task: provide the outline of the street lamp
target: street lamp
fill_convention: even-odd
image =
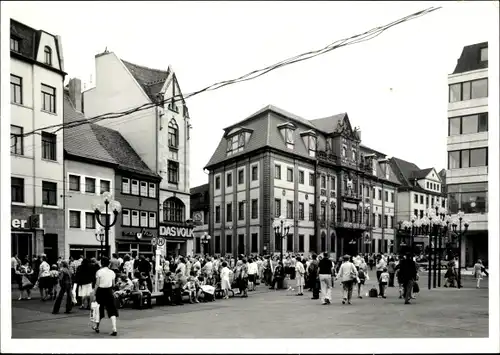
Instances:
[[[283,261],[283,240],[288,234],[290,229],[290,225],[287,221],[283,216],[281,216],[275,220],[273,224],[273,228],[275,232],[275,235],[276,239],[280,238],[280,259],[282,263]]]
[[[118,219],[118,215],[121,210],[121,204],[117,201],[112,199],[112,196],[110,192],[104,192],[102,195],[104,206],[100,203],[93,206],[94,211],[98,224],[104,228],[106,256],[110,258],[109,234],[109,229],[115,225]],[[100,217],[103,212],[105,215],[104,222],[102,222]],[[113,213],[113,221],[110,220],[110,209]]]
[[[466,233],[470,224],[470,221],[464,219],[464,212],[459,210],[458,215],[458,219],[454,219],[452,222],[453,231],[458,238],[458,259],[459,267],[458,265],[457,286],[459,288],[461,288],[461,254],[462,238]],[[462,222],[464,226],[464,230],[462,232]],[[458,226],[458,232],[456,231]]]
[[[400,232],[404,232],[405,236],[405,240],[399,244],[400,247],[404,247],[408,246],[411,248],[413,247],[413,243],[417,225],[420,225],[420,223],[417,216],[413,215],[410,219],[410,221],[400,221],[399,224],[399,230]],[[410,237],[409,238],[408,243],[406,243],[406,236]],[[400,254],[403,249],[404,248],[400,248]]]
[[[98,228],[100,229],[96,230],[95,237],[96,235],[96,239],[100,244],[100,255],[102,258],[103,252],[103,244],[105,236],[104,230],[102,228]]]
[[[205,232],[200,238],[201,243],[203,247],[203,254],[205,254],[205,249],[204,245],[206,244],[208,253],[206,253],[210,255],[210,246],[209,241],[211,240],[211,236],[206,233],[208,232]]]

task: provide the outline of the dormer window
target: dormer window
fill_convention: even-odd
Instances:
[[[481,48],[480,51],[480,60],[481,62],[485,62],[488,61],[488,47],[484,47],[486,48]]]
[[[18,38],[12,37],[10,39],[10,50],[17,52],[19,52],[20,42],[20,40]]]
[[[227,151],[228,155],[231,154],[237,153],[243,151],[245,144],[245,132],[241,132],[241,133],[236,134],[231,137],[227,139]]]
[[[294,137],[294,132],[296,128],[293,124],[289,123],[285,123],[278,126],[278,128],[280,131],[285,142],[287,148],[292,149],[294,149],[294,142],[295,144]]]
[[[169,123],[168,128],[168,143],[169,147],[177,149],[179,144],[179,135],[178,126],[175,120],[175,119],[172,118]]]
[[[45,64],[52,66],[52,51],[50,47],[46,46],[45,46],[44,50],[44,54]]]
[[[316,157],[317,145],[317,137],[316,133],[312,130],[308,130],[308,131],[301,133],[304,143],[308,151],[308,155],[312,157]]]

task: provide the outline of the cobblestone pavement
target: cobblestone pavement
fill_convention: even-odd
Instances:
[[[365,338],[460,337],[488,337],[488,279],[483,280],[481,289],[476,289],[474,280],[469,277],[464,277],[464,289],[439,289],[427,290],[427,280],[424,275],[420,280],[421,292],[412,304],[406,305],[398,296],[398,288],[389,288],[387,299],[373,298],[354,299],[352,305],[341,305],[341,287],[337,281],[332,294],[332,304],[324,307],[319,300],[311,300],[312,293],[306,291],[304,296],[295,296],[293,291],[271,291],[261,284],[255,292],[250,292],[248,298],[235,297],[228,300],[218,300],[213,303],[189,304],[179,307],[160,306],[145,310],[122,309],[118,321],[118,338],[333,338]],[[101,334],[94,334],[88,324],[88,312],[75,309],[73,314],[51,315],[52,302],[42,302],[38,299],[19,301],[15,299],[12,308],[12,338],[106,338],[111,326],[109,319],[103,321]],[[375,283],[370,280],[364,292]],[[312,321],[316,326],[307,326]],[[13,299],[18,294],[14,291]]]

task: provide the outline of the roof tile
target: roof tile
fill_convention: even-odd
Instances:
[[[131,63],[122,59],[121,60],[130,72],[134,78],[140,85],[152,101],[156,101],[157,99],[156,95],[159,93],[168,77],[170,73],[170,66],[167,71],[156,69],[146,67]]]

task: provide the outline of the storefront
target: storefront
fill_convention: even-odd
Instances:
[[[57,260],[57,235],[55,245],[51,241],[51,235],[49,235],[45,238],[43,229],[43,216],[40,214],[30,214],[31,211],[25,210],[18,213],[12,208],[11,219],[11,255],[17,255],[22,261],[26,258],[30,258],[35,255],[45,253],[53,258],[52,247],[55,247],[55,256]],[[45,239],[49,242],[46,249],[45,246]]]
[[[116,252],[122,257],[127,254],[131,255],[133,258],[137,255],[143,255],[150,258],[154,257],[154,252],[152,242],[153,238],[157,238],[157,231],[143,228],[127,228],[123,227],[120,235],[116,237]]]
[[[166,242],[164,249],[162,246],[162,254],[175,256],[180,255],[185,256],[190,255],[194,255],[194,241],[193,226],[188,224],[178,225],[160,224],[159,236],[164,238]]]

